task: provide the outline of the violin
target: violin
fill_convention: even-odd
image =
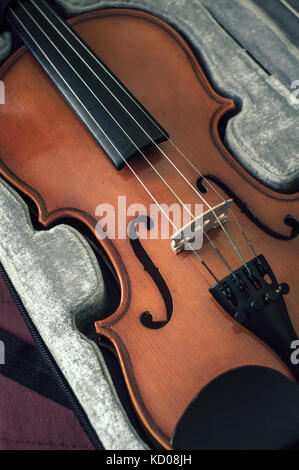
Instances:
[[[172,437],[181,416],[200,391],[220,374],[242,366],[255,365],[271,368],[295,381],[299,377],[298,366],[291,361],[292,346],[299,332],[298,249],[298,194],[279,193],[266,186],[243,168],[221,141],[219,127],[235,106],[231,99],[221,96],[213,89],[186,40],[172,27],[160,19],[142,11],[126,9],[104,9],[80,15],[65,23],[44,0],[20,0],[7,9],[6,18],[25,43],[0,69],[0,79],[5,83],[6,101],[0,108],[0,174],[36,204],[40,223],[46,228],[65,219],[79,220],[92,232],[116,274],[121,294],[120,302],[115,312],[107,317],[101,314],[95,323],[96,333],[112,345],[118,357],[127,388],[138,417],[155,444],[166,449],[172,449]],[[169,233],[165,237],[165,228],[168,223]]]

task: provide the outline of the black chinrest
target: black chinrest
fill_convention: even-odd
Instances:
[[[190,404],[179,421],[171,440],[172,446],[179,450],[196,449],[201,450],[232,449],[236,450],[271,449],[286,449],[299,447],[299,386],[280,373],[272,369],[258,366],[246,366],[231,370],[219,376],[204,387],[194,400]]]

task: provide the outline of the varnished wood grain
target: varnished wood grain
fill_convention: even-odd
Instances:
[[[155,320],[165,320],[165,305],[159,291],[134,254],[129,240],[101,241],[115,268],[121,285],[121,302],[116,312],[107,319],[96,323],[97,332],[111,340],[118,354],[130,395],[143,424],[159,445],[170,448],[169,439],[182,413],[201,388],[217,375],[229,369],[246,364],[258,364],[274,368],[289,376],[287,368],[269,348],[230,318],[214,301],[207,290],[214,282],[192,253],[172,254],[169,240],[143,240],[142,244],[166,281],[173,299],[174,309],[171,321],[161,330],[150,330],[142,325],[139,317],[142,312],[151,311]],[[289,229],[283,222],[286,214],[298,215],[297,195],[282,195],[269,190],[245,172],[222,144],[217,129],[220,117],[234,108],[233,101],[221,97],[213,91],[187,44],[171,27],[148,14],[126,10],[105,10],[83,15],[71,21],[75,29],[155,117],[201,172],[215,175],[237,193],[264,223],[280,233],[289,234]],[[0,74],[6,85],[6,105],[0,107],[0,172],[37,203],[40,221],[46,226],[65,216],[79,218],[95,232],[95,208],[102,202],[116,205],[118,195],[126,195],[128,204],[139,202],[148,207],[152,201],[128,168],[117,172],[74,115],[32,57],[23,47],[2,67]],[[266,257],[279,280],[289,283],[291,290],[286,301],[294,326],[299,330],[298,301],[298,240],[280,241],[262,232],[234,206],[235,213],[257,251]],[[153,148],[146,153],[156,167],[185,203],[199,202],[198,197],[157,149]],[[135,170],[159,201],[170,204],[177,200],[143,159],[139,158],[132,163]],[[168,142],[159,145],[194,186],[198,175]],[[201,255],[220,279],[228,273],[210,245],[205,242]],[[220,229],[212,238],[235,270],[240,262]],[[252,256],[231,216],[226,227],[248,261]],[[210,190],[204,195],[210,206],[219,203],[219,197]]]

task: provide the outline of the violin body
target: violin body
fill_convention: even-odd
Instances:
[[[154,441],[164,448],[171,448],[170,439],[180,417],[188,405],[203,387],[219,374],[238,366],[254,364],[273,368],[292,378],[287,366],[268,346],[230,317],[211,296],[208,288],[215,283],[195,256],[186,251],[174,256],[168,239],[146,239],[139,242],[165,281],[172,303],[171,320],[160,329],[147,328],[140,320],[142,312],[150,312],[155,321],[165,321],[169,307],[157,284],[138,258],[128,238],[100,239],[97,233],[96,207],[103,202],[118,208],[118,195],[126,196],[128,206],[137,202],[148,208],[152,201],[129,169],[116,170],[28,51],[22,46],[1,69],[0,76],[6,86],[6,104],[0,108],[0,172],[10,182],[34,201],[38,208],[40,222],[46,227],[65,218],[79,219],[95,234],[110,260],[117,274],[121,290],[121,302],[114,314],[96,322],[97,333],[110,341],[116,350],[132,401],[140,419]],[[243,169],[223,145],[218,132],[219,120],[235,106],[231,100],[220,96],[213,90],[187,43],[172,27],[150,15],[139,11],[114,9],[87,13],[71,20],[72,27],[168,132],[171,138],[203,175],[212,175],[228,187],[252,210],[259,221],[287,238],[291,229],[284,223],[287,215],[299,216],[297,196],[277,193],[258,182]],[[291,290],[285,299],[294,328],[299,332],[298,302],[298,239],[284,240],[267,234],[234,205],[233,210],[258,254],[264,255],[279,281],[287,282]],[[196,204],[198,197],[163,156],[156,147],[152,146],[145,151],[148,158],[185,202]],[[147,187],[169,206],[177,200],[143,158],[132,159],[131,165]],[[159,145],[195,187],[199,175],[167,140]],[[241,265],[222,230],[216,229],[210,236],[235,270]],[[227,275],[225,266],[206,241],[199,252],[220,280]],[[229,217],[225,227],[249,260],[252,256],[234,221]],[[203,196],[210,206],[219,204],[219,196],[207,187]],[[228,197],[224,190],[216,187],[223,198]]]

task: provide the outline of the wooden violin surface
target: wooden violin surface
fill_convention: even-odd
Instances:
[[[159,288],[136,255],[128,237],[99,240],[117,272],[121,289],[121,303],[113,315],[96,323],[97,332],[110,340],[117,352],[132,401],[142,422],[154,440],[163,447],[170,448],[170,438],[180,417],[190,402],[207,383],[223,372],[238,366],[253,364],[271,367],[291,377],[287,367],[265,344],[230,318],[213,299],[208,289],[215,283],[192,252],[172,253],[169,239],[147,239],[139,241],[165,282],[171,303],[169,307]],[[257,218],[274,231],[288,237],[290,229],[283,220],[288,215],[298,216],[298,202],[295,195],[278,194],[260,184],[243,169],[224,147],[218,133],[218,124],[221,117],[235,106],[231,100],[221,97],[212,89],[187,43],[173,28],[151,15],[137,11],[112,9],[85,14],[70,21],[74,29],[167,131],[172,139],[202,174],[215,176],[228,187],[251,208]],[[39,210],[39,219],[46,226],[65,217],[78,218],[96,234],[96,207],[104,202],[117,208],[118,195],[126,195],[128,205],[138,202],[149,208],[152,200],[127,166],[118,173],[30,54],[22,46],[1,69],[0,74],[6,89],[6,104],[0,108],[0,172],[15,186],[33,199]],[[268,260],[279,281],[287,282],[291,288],[285,301],[294,326],[299,332],[298,295],[298,239],[282,240],[266,234],[234,205],[233,210],[258,254],[262,253]],[[167,181],[184,202],[191,204],[198,202],[198,196],[178,173],[178,168],[195,187],[199,174],[168,141],[158,144],[175,165],[170,164],[157,147],[148,148],[145,153],[156,169]],[[170,205],[178,201],[144,159],[138,158],[131,163],[134,170],[159,201]],[[227,274],[226,268],[209,244],[205,242],[200,254],[221,280]],[[240,266],[240,261],[223,232],[219,230],[212,236],[234,270]],[[233,219],[229,217],[225,227],[248,261],[252,256]],[[171,320],[160,329],[147,328],[140,320],[142,312],[150,312],[155,321],[165,321],[167,309],[171,309]],[[210,206],[220,203],[217,194],[207,187],[208,191],[202,195]],[[223,198],[228,196],[217,186]]]

